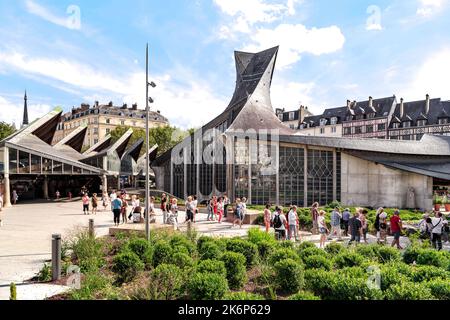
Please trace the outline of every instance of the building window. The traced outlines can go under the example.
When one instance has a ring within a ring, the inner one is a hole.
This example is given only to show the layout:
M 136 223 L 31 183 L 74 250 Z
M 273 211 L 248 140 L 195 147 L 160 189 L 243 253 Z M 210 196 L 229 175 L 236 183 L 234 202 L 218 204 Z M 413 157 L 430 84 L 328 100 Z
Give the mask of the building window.
M 295 125 L 291 124 L 288 126 L 292 129 L 295 129 Z
M 417 126 L 425 126 L 427 121 L 425 120 L 418 120 L 417 122 Z
M 344 135 L 351 135 L 351 127 L 346 127 L 343 129 Z
M 332 117 L 330 120 L 330 124 L 333 125 L 337 124 L 337 117 Z
M 353 119 L 352 115 L 348 115 L 346 118 L 346 121 L 351 121 Z
M 360 120 L 364 119 L 364 115 L 362 114 L 360 115 L 356 115 L 356 120 Z
M 400 123 L 396 122 L 397 123 L 393 123 L 393 127 L 394 129 L 398 129 L 400 127 Z
M 280 147 L 279 154 L 279 194 L 280 204 L 286 206 L 290 205 L 294 203 L 300 206 L 304 206 L 304 181 L 305 177 L 304 170 L 304 149 L 300 148 L 296 148 Z
M 447 124 L 448 122 L 448 118 L 441 118 L 437 121 L 439 122 L 437 123 L 442 125 L 443 124 Z
M 355 127 L 355 134 L 362 134 L 363 133 L 362 126 L 359 126 Z
M 292 119 L 293 121 L 295 117 L 295 113 L 293 112 L 289 112 L 289 118 L 290 122 Z
M 93 134 L 98 134 L 98 128 L 94 128 L 93 130 Z
M 109 134 L 110 133 L 110 129 L 108 127 L 106 130 L 106 134 Z
M 382 124 L 378 124 L 377 129 L 379 131 L 384 131 L 386 127 L 386 126 L 383 122 Z
M 106 124 L 110 124 L 110 119 L 108 118 L 105 120 Z
M 331 127 L 331 131 L 332 133 L 336 133 L 336 127 Z
M 375 118 L 375 113 L 371 113 L 367 114 L 367 119 L 370 119 Z
M 373 125 L 369 125 L 371 126 L 366 126 L 366 133 L 373 133 L 374 130 L 372 129 L 374 128 Z
M 321 119 L 320 120 L 320 126 L 322 126 L 326 125 L 327 121 L 327 119 L 323 118 Z
M 125 125 L 125 121 L 123 120 L 120 121 L 121 125 Z
M 402 125 L 403 128 L 407 128 L 411 126 L 411 122 L 409 121 L 404 121 Z
M 325 132 L 325 128 L 320 128 L 320 134 L 324 134 Z
M 94 139 L 94 144 L 97 144 L 98 143 L 98 139 Z

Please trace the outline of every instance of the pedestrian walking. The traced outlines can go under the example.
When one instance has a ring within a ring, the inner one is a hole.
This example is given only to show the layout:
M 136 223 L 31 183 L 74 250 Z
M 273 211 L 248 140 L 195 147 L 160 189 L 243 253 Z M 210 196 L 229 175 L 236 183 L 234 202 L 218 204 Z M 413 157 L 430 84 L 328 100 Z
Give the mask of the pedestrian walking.
M 105 191 L 103 191 L 102 198 L 102 202 L 104 209 L 104 211 L 106 211 L 108 204 L 109 200 L 108 193 Z
M 167 205 L 168 199 L 166 194 L 164 193 L 162 193 L 161 198 L 160 209 L 162 210 L 163 216 L 163 224 L 167 223 L 168 210 Z
M 273 215 L 272 220 L 272 224 L 274 228 L 275 234 L 277 240 L 285 240 L 286 236 L 287 220 L 282 210 L 282 208 L 277 206 Z
M 270 204 L 266 204 L 264 211 L 264 221 L 266 232 L 269 233 L 269 231 L 271 223 L 271 218 Z
M 85 194 L 87 193 L 83 194 L 82 199 L 83 209 L 83 213 L 86 214 L 84 215 L 89 214 L 89 204 L 90 200 L 87 194 Z
M 242 212 L 243 208 L 240 197 L 236 199 L 235 217 L 235 218 L 231 227 L 231 228 L 235 226 L 235 224 L 239 223 L 240 228 L 242 228 Z
M 217 220 L 217 197 L 215 196 L 213 196 L 212 206 L 213 212 L 213 220 Z
M 218 222 L 221 223 L 222 221 L 224 209 L 223 198 L 221 197 L 218 202 L 217 205 L 218 218 Z
M 349 208 L 347 208 L 343 211 L 342 215 L 342 219 L 344 234 L 344 236 L 348 237 L 349 225 L 349 221 L 351 217 L 351 213 Z
M 356 244 L 360 243 L 360 241 L 362 233 L 362 224 L 359 218 L 359 209 L 356 209 L 354 214 L 353 215 L 349 220 L 349 229 L 351 238 L 350 239 L 348 243 L 349 245 L 353 243 L 354 240 Z
M 188 196 L 187 200 L 185 204 L 185 208 L 186 214 L 185 222 L 189 221 L 193 222 L 194 218 L 194 211 L 195 207 L 194 205 L 192 196 Z
M 311 231 L 313 234 L 317 234 L 318 232 L 318 226 L 317 219 L 319 215 L 318 206 L 319 208 L 319 204 L 318 202 L 314 202 L 311 208 L 311 214 L 312 224 L 313 226 Z
M 122 201 L 119 197 L 115 197 L 111 202 L 111 209 L 113 213 L 113 217 L 114 223 L 116 227 L 119 226 L 120 220 L 120 216 L 122 208 Z
M 127 222 L 127 217 L 128 203 L 126 199 L 126 194 L 123 193 L 122 192 L 120 197 L 122 202 L 121 214 L 122 218 L 122 224 L 126 224 Z
M 199 213 L 198 204 L 198 200 L 196 195 L 194 195 L 193 198 L 193 221 L 195 224 L 197 215 Z
M 440 212 L 436 212 L 435 217 L 431 218 L 432 227 L 431 228 L 431 241 L 434 248 L 438 250 L 442 250 L 442 230 L 444 226 L 443 222 L 442 213 Z
M 242 208 L 242 218 L 241 216 L 242 223 L 244 223 L 247 212 L 247 198 L 243 197 L 241 200 Z
M 383 210 L 379 215 L 379 228 L 380 232 L 379 243 L 384 244 L 386 244 L 387 238 L 387 226 L 388 228 L 387 221 L 387 215 L 386 211 Z
M 213 217 L 213 206 L 212 202 L 213 200 L 212 198 L 207 201 L 207 221 L 212 221 Z
M 374 227 L 376 231 L 377 244 L 378 243 L 380 243 L 380 238 L 381 234 L 380 229 L 380 214 L 385 211 L 383 207 L 379 207 L 376 212 L 376 215 L 374 223 Z
M 400 217 L 400 213 L 399 210 L 395 210 L 393 215 L 390 220 L 390 224 L 391 232 L 394 237 L 394 238 L 391 245 L 392 247 L 396 245 L 398 249 L 403 249 L 400 244 L 400 238 L 402 226 L 402 221 Z
M 174 230 L 177 230 L 178 228 L 178 209 L 177 200 L 176 198 L 172 198 L 170 205 L 170 209 L 168 217 L 168 223 L 173 225 Z
M 329 238 L 330 241 L 335 234 L 340 242 L 342 240 L 341 233 L 341 225 L 342 215 L 340 212 L 340 211 L 339 207 L 335 207 L 331 214 L 331 230 L 328 240 Z
M 12 195 L 12 204 L 15 205 L 16 205 L 17 202 L 19 198 L 18 194 L 16 190 L 13 190 Z
M 96 214 L 97 213 L 98 201 L 97 194 L 95 193 L 93 193 L 93 195 L 91 199 L 92 207 L 92 214 Z
M 319 215 L 317 219 L 317 224 L 320 235 L 320 242 L 319 247 L 324 249 L 327 236 L 328 230 L 325 220 L 325 212 L 324 210 L 320 210 L 319 213 Z
M 369 242 L 367 242 L 368 224 L 367 213 L 369 212 L 365 209 L 362 209 L 360 213 L 360 218 L 362 225 L 362 234 L 364 242 L 365 243 L 367 244 Z
M 230 204 L 230 200 L 227 196 L 227 194 L 224 194 L 223 199 L 225 200 L 223 201 L 224 207 L 224 216 L 226 219 L 228 212 L 228 207 Z
M 295 241 L 298 241 L 298 219 L 297 208 L 294 204 L 294 206 L 292 206 L 288 214 L 288 240 L 292 240 L 294 238 Z

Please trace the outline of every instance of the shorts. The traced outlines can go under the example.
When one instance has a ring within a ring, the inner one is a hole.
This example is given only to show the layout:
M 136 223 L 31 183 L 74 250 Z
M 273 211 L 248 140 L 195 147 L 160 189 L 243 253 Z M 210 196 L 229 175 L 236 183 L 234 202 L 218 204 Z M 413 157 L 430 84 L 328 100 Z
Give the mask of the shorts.
M 281 238 L 285 238 L 286 236 L 286 230 L 284 229 L 275 229 L 275 233 L 278 233 L 279 234 Z
M 396 240 L 400 239 L 400 231 L 395 231 L 397 232 L 393 232 L 394 239 Z
M 319 233 L 322 234 L 326 234 L 327 233 L 327 229 L 323 227 L 320 227 L 319 229 Z

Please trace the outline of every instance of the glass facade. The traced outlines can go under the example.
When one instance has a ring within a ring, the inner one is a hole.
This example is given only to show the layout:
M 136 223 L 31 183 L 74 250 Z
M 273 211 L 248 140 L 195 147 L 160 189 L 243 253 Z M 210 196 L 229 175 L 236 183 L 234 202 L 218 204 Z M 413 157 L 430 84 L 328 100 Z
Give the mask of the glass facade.
M 234 180 L 235 194 L 235 198 L 240 198 L 244 197 L 248 198 L 249 186 L 249 141 L 247 140 L 240 139 L 235 141 L 234 148 L 235 146 L 234 165 Z
M 259 143 L 257 148 L 251 148 L 251 198 L 252 204 L 263 205 L 269 203 L 276 203 L 276 163 L 279 159 L 276 159 L 276 149 L 261 143 Z
M 305 205 L 310 205 L 315 202 L 319 202 L 320 205 L 324 205 L 333 201 L 333 151 L 328 151 L 308 149 L 307 154 L 307 195 L 308 203 Z
M 178 165 L 173 165 L 173 193 L 176 197 L 183 198 L 184 198 L 184 164 L 176 164 Z
M 11 173 L 13 174 L 18 172 L 18 151 L 14 149 L 10 148 L 9 149 L 9 173 Z
M 19 173 L 25 174 L 30 173 L 30 154 L 22 151 L 19 151 Z
M 304 172 L 304 149 L 300 148 L 280 147 L 279 155 L 280 159 L 279 164 L 280 167 L 279 172 L 279 200 L 281 205 L 286 206 L 293 204 L 300 206 L 304 206 L 304 181 L 305 177 Z

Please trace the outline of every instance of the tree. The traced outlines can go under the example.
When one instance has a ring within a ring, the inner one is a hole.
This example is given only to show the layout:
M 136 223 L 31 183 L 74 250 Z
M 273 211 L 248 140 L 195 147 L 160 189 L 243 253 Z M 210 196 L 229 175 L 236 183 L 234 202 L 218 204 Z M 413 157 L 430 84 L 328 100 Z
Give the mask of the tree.
M 2 140 L 7 137 L 14 133 L 16 130 L 14 126 L 12 125 L 10 125 L 5 122 L 0 122 L 0 140 Z

